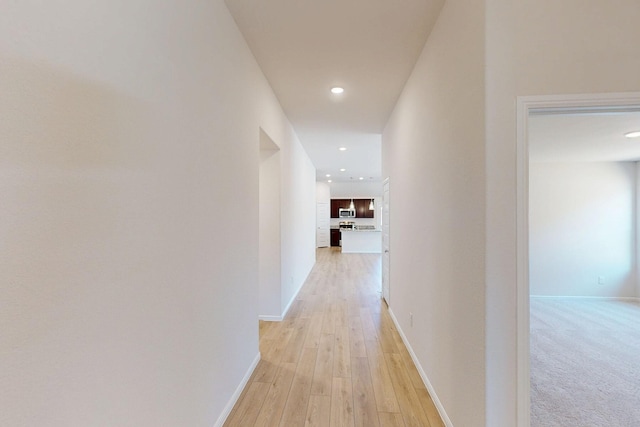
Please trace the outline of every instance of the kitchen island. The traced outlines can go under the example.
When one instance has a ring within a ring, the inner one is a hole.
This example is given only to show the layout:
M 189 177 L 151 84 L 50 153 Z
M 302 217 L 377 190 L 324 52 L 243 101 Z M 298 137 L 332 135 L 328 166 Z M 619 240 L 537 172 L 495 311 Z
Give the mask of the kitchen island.
M 356 229 L 341 229 L 342 253 L 381 253 L 382 242 L 381 231 L 377 229 L 366 229 L 362 230 Z

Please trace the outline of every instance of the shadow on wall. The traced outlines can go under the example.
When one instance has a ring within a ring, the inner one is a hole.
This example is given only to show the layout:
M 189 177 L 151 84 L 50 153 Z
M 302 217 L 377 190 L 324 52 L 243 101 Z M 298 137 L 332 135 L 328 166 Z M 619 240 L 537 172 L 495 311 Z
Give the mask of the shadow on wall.
M 0 160 L 0 192 L 2 199 L 0 258 L 4 260 L 1 299 L 8 304 L 0 313 L 0 324 L 12 326 L 3 330 L 1 348 L 10 348 L 39 339 L 58 320 L 73 319 L 73 312 L 88 309 L 72 302 L 84 298 L 99 299 L 98 295 L 109 290 L 100 288 L 149 270 L 152 262 L 163 249 L 146 247 L 150 239 L 171 222 L 166 216 L 162 222 L 154 212 L 168 209 L 162 195 L 161 168 L 151 142 L 163 130 L 150 126 L 152 112 L 138 100 L 113 90 L 107 85 L 87 80 L 43 63 L 29 62 L 19 58 L 3 56 L 0 60 L 0 136 L 3 145 Z M 121 295 L 110 295 L 118 300 L 126 301 L 126 290 L 120 288 Z M 99 304 L 109 311 L 108 297 Z M 118 307 L 124 312 L 129 303 Z
M 259 287 L 258 291 L 259 299 L 259 317 L 264 320 L 281 320 L 282 315 L 281 266 L 281 158 L 279 146 L 260 128 L 259 137 L 260 158 L 259 175 Z

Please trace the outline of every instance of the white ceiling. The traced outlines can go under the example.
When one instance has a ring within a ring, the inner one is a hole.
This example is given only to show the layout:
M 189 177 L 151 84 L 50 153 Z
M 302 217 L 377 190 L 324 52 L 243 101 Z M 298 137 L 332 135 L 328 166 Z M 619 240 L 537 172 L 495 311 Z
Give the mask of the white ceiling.
M 381 179 L 381 132 L 395 103 L 436 20 L 444 0 L 322 0 L 225 0 L 229 9 L 316 168 L 318 180 L 326 181 L 329 173 L 334 182 L 376 181 Z M 626 132 L 640 129 L 640 112 L 566 112 L 534 115 L 529 120 L 530 160 L 535 162 L 564 161 L 640 161 L 640 139 L 631 140 L 622 136 Z M 344 95 L 332 95 L 329 89 L 334 86 L 345 87 Z M 347 147 L 347 151 L 338 151 L 338 147 Z
M 368 180 L 381 180 L 381 132 L 436 20 L 444 0 L 326 0 L 319 1 L 300 0 L 225 0 L 229 9 L 304 146 L 317 169 L 318 180 L 326 180 L 327 172 L 335 182 L 357 180 L 361 176 Z M 345 91 L 342 95 L 331 95 L 330 88 L 334 86 L 344 87 Z M 340 146 L 347 147 L 345 152 L 337 151 Z M 339 168 L 347 168 L 346 172 L 340 173 Z
M 640 160 L 640 138 L 631 139 L 624 137 L 625 132 L 640 131 L 640 111 L 624 111 L 622 112 L 580 112 L 557 114 L 532 115 L 529 119 L 529 159 L 534 162 L 583 162 L 606 161 L 635 161 Z

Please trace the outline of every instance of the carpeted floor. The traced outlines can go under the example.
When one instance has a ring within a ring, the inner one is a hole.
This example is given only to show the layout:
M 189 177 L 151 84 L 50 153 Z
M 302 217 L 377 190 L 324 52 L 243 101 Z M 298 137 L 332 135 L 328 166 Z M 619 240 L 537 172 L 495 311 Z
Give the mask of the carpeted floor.
M 640 303 L 627 301 L 609 300 L 533 298 L 531 300 L 531 427 L 640 427 Z

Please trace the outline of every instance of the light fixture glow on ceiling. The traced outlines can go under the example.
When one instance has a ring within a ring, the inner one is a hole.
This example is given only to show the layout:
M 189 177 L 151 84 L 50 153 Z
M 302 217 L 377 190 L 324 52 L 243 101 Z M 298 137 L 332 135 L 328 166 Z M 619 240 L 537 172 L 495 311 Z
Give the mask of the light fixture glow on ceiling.
M 339 150 L 341 151 L 345 151 L 348 149 L 345 147 L 340 147 Z
M 344 92 L 344 88 L 340 87 L 334 87 L 330 89 L 333 94 L 342 94 Z
M 330 183 L 333 181 L 330 179 L 326 182 Z
M 326 177 L 331 177 L 331 174 L 326 174 Z
M 628 138 L 636 138 L 640 137 L 640 131 L 633 131 L 631 132 L 625 133 L 624 136 Z
M 359 180 L 364 180 L 364 177 L 359 177 Z
M 341 172 L 345 172 L 347 170 L 345 168 L 341 168 L 340 170 Z

